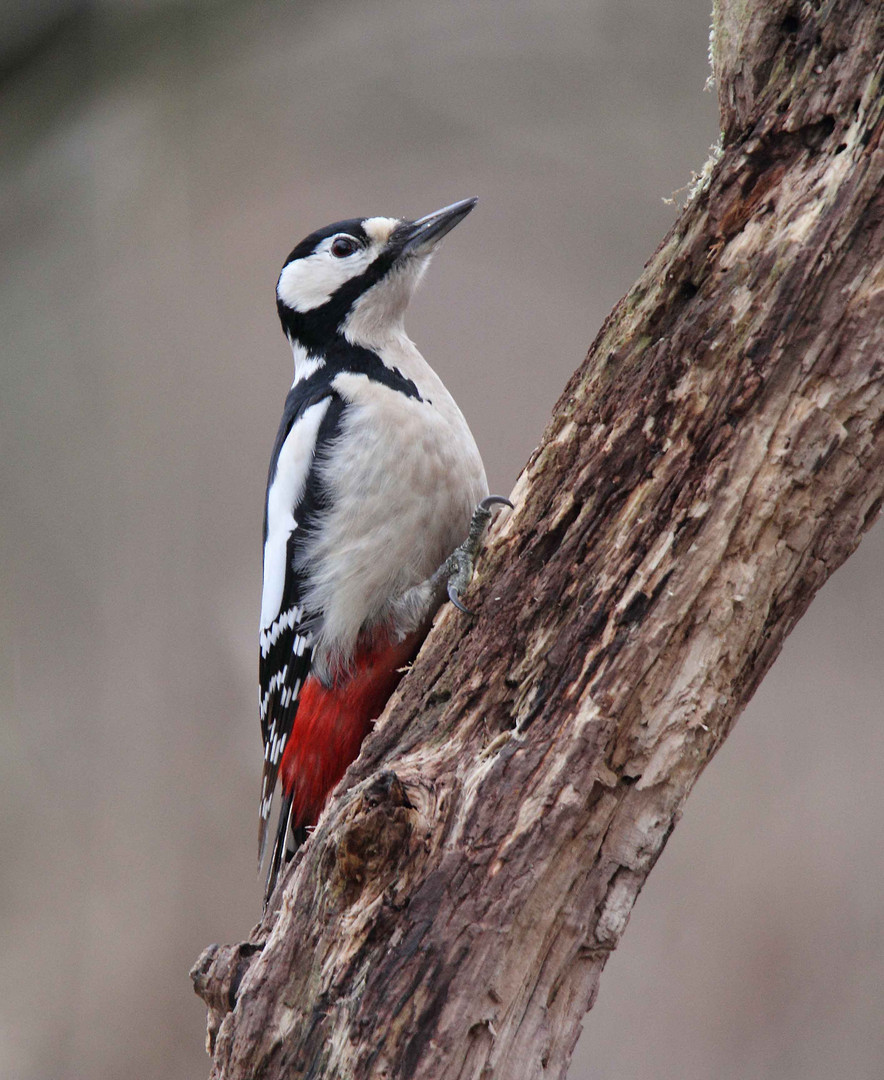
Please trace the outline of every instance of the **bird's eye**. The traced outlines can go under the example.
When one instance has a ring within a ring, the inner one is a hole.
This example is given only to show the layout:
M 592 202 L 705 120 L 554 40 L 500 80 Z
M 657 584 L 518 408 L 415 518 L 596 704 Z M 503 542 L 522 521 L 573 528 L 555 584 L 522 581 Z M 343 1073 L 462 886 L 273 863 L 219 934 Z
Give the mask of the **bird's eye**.
M 357 242 L 351 237 L 347 236 L 337 236 L 331 244 L 330 250 L 333 255 L 338 258 L 344 258 L 352 254 L 357 250 L 358 246 Z

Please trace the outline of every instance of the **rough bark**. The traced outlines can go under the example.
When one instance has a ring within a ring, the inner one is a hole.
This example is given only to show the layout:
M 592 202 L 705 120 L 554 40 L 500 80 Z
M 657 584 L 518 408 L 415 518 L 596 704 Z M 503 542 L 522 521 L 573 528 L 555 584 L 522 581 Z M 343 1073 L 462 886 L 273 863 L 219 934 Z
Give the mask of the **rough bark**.
M 563 394 L 545 436 L 514 490 L 517 509 L 495 532 L 467 603 L 481 615 L 473 622 L 448 609 L 288 875 L 281 902 L 242 945 L 207 950 L 194 970 L 195 985 L 208 1004 L 213 1078 L 563 1078 L 608 954 L 616 947 L 638 894 L 701 770 L 721 743 L 818 588 L 856 546 L 884 498 L 884 270 L 883 17 L 876 3 L 728 0 L 715 6 L 713 53 L 724 137 L 721 156 L 628 296 L 618 305 Z

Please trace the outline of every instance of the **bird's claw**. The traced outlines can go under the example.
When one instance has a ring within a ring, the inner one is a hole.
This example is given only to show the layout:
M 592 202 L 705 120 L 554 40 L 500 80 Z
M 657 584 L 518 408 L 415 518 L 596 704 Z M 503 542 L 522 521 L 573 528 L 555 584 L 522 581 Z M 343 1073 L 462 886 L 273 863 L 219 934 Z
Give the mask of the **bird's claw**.
M 447 587 L 447 592 L 450 602 L 461 612 L 471 617 L 475 617 L 475 612 L 467 608 L 459 599 L 459 593 L 453 582 L 449 580 Z
M 473 543 L 472 529 L 466 541 L 454 550 L 446 563 L 447 589 L 447 594 L 450 600 L 458 610 L 470 616 L 474 615 L 460 600 L 460 594 L 467 589 L 471 581 L 473 573 L 473 562 L 479 545 Z
M 475 559 L 479 550 L 483 533 L 492 516 L 492 508 L 497 505 L 504 505 L 512 509 L 513 505 L 510 500 L 501 496 L 491 495 L 482 499 L 473 513 L 467 538 L 452 554 L 448 561 L 447 593 L 450 601 L 459 611 L 471 617 L 476 615 L 460 601 L 460 594 L 466 590 L 472 579 Z
M 514 509 L 514 505 L 508 498 L 496 495 L 490 495 L 481 500 L 476 509 L 489 510 L 495 505 L 504 505 L 511 509 Z

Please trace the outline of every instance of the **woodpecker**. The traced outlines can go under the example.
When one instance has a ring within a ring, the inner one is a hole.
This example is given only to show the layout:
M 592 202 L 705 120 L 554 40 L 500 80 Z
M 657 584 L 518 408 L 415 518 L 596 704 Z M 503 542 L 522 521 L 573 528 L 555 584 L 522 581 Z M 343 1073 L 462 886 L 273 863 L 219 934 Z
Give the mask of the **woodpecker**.
M 264 513 L 263 590 L 260 623 L 260 714 L 264 751 L 259 833 L 259 867 L 264 861 L 274 791 L 281 780 L 281 808 L 264 892 L 267 905 L 283 863 L 304 839 L 417 650 L 445 593 L 464 611 L 458 597 L 472 576 L 472 561 L 494 504 L 508 501 L 489 494 L 483 464 L 467 423 L 445 386 L 404 332 L 404 311 L 439 241 L 471 211 L 477 200 L 468 198 L 414 221 L 379 216 L 340 221 L 310 234 L 288 256 L 277 283 L 277 311 L 294 356 L 294 380 L 287 396 L 270 463 Z

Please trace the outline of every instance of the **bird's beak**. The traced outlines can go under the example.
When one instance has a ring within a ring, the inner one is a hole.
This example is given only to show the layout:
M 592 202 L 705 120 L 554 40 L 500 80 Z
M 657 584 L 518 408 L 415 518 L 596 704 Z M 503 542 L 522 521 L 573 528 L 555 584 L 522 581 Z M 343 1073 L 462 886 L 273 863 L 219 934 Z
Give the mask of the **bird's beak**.
M 474 197 L 457 202 L 405 225 L 400 233 L 402 243 L 401 254 L 413 254 L 427 252 L 465 217 L 477 203 L 478 199 Z

